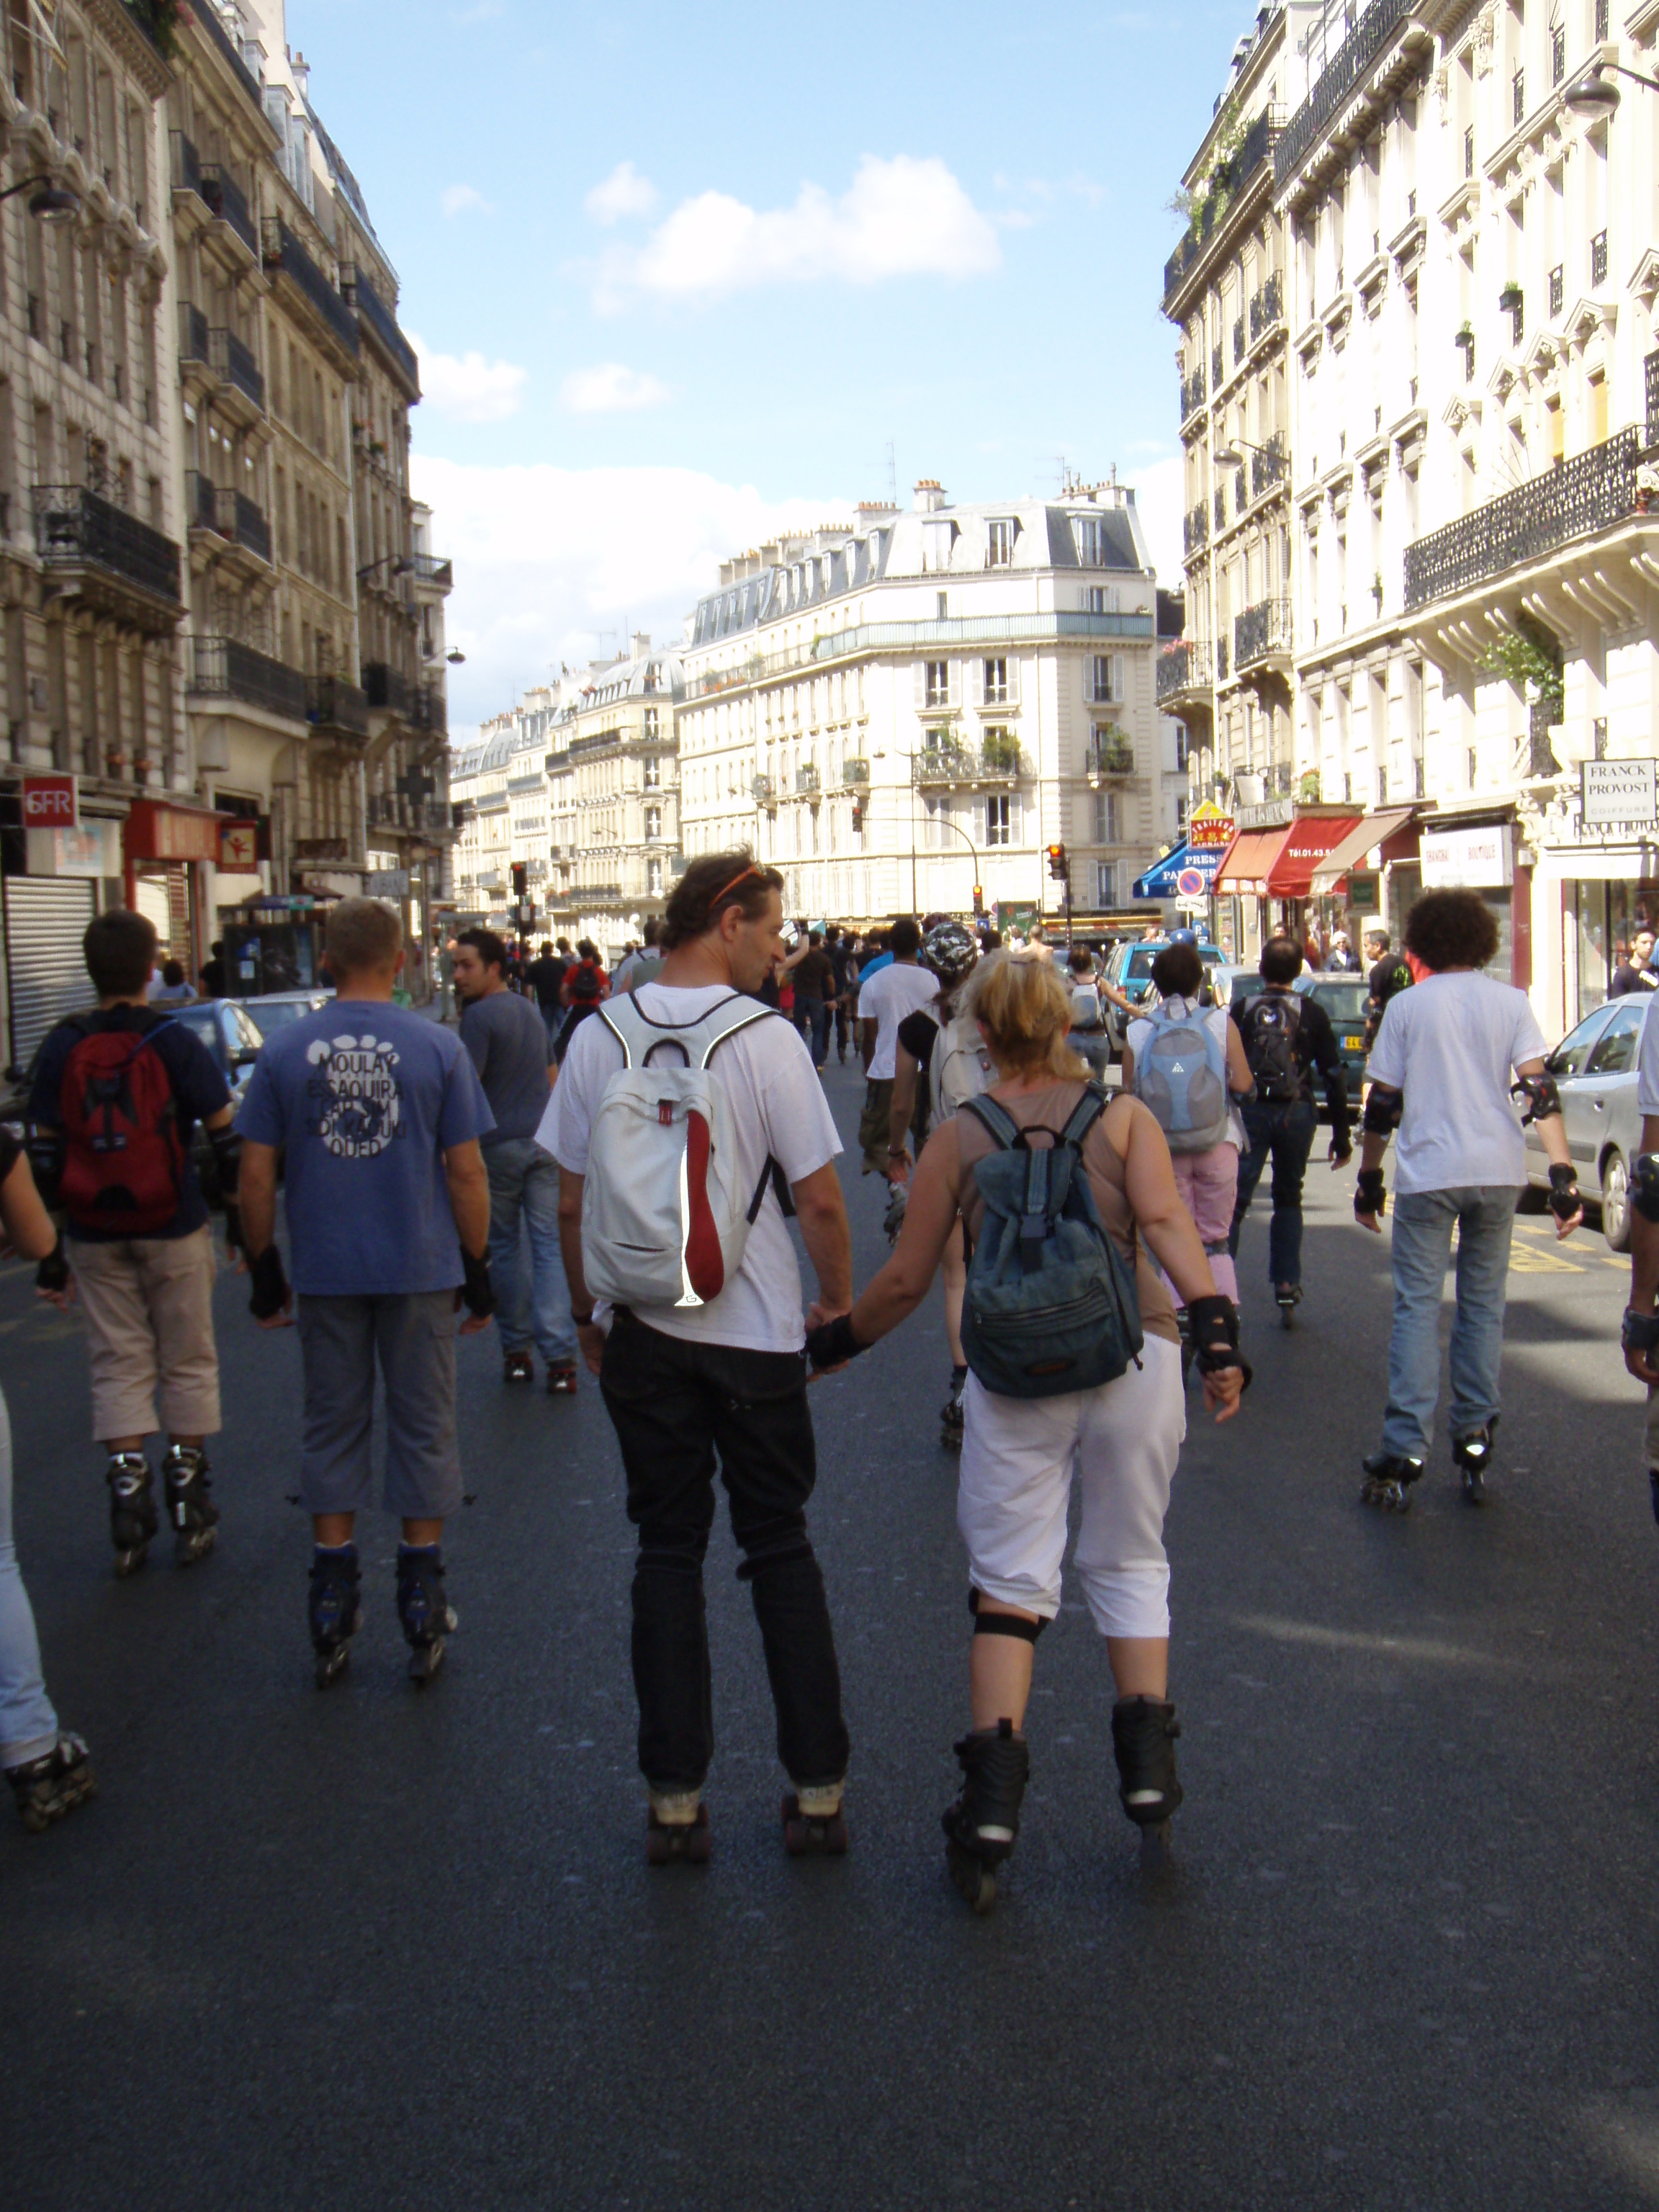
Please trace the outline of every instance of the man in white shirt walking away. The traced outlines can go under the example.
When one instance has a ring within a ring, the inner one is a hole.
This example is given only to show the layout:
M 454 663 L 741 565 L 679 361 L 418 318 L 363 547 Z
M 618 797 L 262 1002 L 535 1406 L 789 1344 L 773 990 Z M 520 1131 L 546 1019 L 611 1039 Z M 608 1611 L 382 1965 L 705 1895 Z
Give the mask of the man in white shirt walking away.
M 702 1568 L 714 1515 L 717 1458 L 765 1652 L 782 1760 L 793 1788 L 785 1801 L 785 1841 L 791 1851 L 847 1848 L 841 1808 L 849 1750 L 830 1616 L 805 1514 L 817 1474 L 804 1358 L 806 1322 L 786 1212 L 793 1212 L 819 1281 L 812 1326 L 851 1308 L 850 1239 L 835 1161 L 841 1146 L 811 1058 L 789 1022 L 753 997 L 782 955 L 782 877 L 742 850 L 696 859 L 673 889 L 663 922 L 661 978 L 601 1008 L 574 1036 L 539 1138 L 561 1166 L 561 1231 L 580 1343 L 617 1431 L 639 1545 L 633 1588 L 632 1661 L 640 1711 L 639 1759 L 649 1793 L 648 1856 L 706 1860 L 710 1836 L 701 1795 L 714 1748 Z
M 866 973 L 860 984 L 858 1007 L 860 1049 L 866 1072 L 866 1094 L 860 1128 L 863 1173 L 888 1176 L 890 1114 L 900 1025 L 909 1015 L 927 1007 L 938 993 L 938 979 L 918 965 L 922 935 L 916 922 L 907 915 L 896 921 L 888 934 L 891 959 L 890 965 Z
M 1523 1121 L 1534 1121 L 1551 1164 L 1549 1205 L 1564 1238 L 1583 1218 L 1559 1097 L 1545 1065 L 1545 1044 L 1524 993 L 1480 972 L 1498 951 L 1497 923 L 1477 892 L 1446 889 L 1425 893 L 1410 912 L 1405 941 L 1419 983 L 1389 1000 L 1371 1056 L 1355 1214 L 1361 1226 L 1378 1234 L 1387 1200 L 1382 1166 L 1391 1132 L 1399 1129 L 1392 1260 L 1395 1297 L 1389 1395 L 1381 1450 L 1364 1460 L 1364 1503 L 1404 1512 L 1425 1468 L 1439 1393 L 1438 1317 L 1454 1225 L 1457 1229 L 1456 1314 L 1450 1339 L 1451 1443 L 1468 1502 L 1481 1504 L 1499 1412 L 1498 1386 L 1513 1218 L 1527 1182 Z M 1511 1096 L 1527 1108 L 1518 1117 Z

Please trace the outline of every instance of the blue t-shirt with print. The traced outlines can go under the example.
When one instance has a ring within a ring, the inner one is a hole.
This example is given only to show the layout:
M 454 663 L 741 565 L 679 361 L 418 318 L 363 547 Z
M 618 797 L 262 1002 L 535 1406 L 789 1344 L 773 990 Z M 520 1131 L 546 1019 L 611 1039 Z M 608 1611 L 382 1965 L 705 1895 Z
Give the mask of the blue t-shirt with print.
M 457 1036 L 424 1017 L 384 1001 L 343 999 L 276 1032 L 263 1048 L 238 1116 L 243 1140 L 286 1149 L 285 1196 L 294 1288 L 307 1296 L 381 1296 L 429 1292 L 459 1287 L 465 1274 L 444 1170 L 443 1153 L 489 1132 L 494 1121 L 471 1058 Z

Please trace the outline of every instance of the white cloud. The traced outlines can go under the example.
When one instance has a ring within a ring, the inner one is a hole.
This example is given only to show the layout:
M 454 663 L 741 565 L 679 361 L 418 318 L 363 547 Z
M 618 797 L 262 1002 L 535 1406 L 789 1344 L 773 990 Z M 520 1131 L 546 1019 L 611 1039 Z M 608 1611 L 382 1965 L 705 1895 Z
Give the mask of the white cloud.
M 453 218 L 465 212 L 473 211 L 487 214 L 495 212 L 490 204 L 476 187 L 466 184 L 457 184 L 445 188 L 441 196 L 441 206 L 446 217 Z
M 625 217 L 649 216 L 655 209 L 659 197 L 655 187 L 636 171 L 631 161 L 623 161 L 599 184 L 592 188 L 584 198 L 584 208 L 591 221 L 607 227 Z
M 679 204 L 638 251 L 614 250 L 600 270 L 599 304 L 614 307 L 631 293 L 670 299 L 709 299 L 766 283 L 834 278 L 860 284 L 921 272 L 959 278 L 994 270 L 1001 262 L 996 229 L 940 159 L 898 155 L 889 161 L 866 155 L 848 190 L 837 200 L 816 184 L 805 184 L 792 207 L 760 212 L 727 194 L 711 190 Z
M 560 389 L 562 404 L 572 411 L 586 414 L 635 411 L 662 404 L 672 397 L 668 386 L 651 374 L 635 371 L 619 362 L 607 362 L 568 374 Z
M 1160 586 L 1165 589 L 1180 589 L 1183 581 L 1182 520 L 1186 508 L 1184 456 L 1176 455 L 1138 469 L 1133 477 L 1136 503 Z
M 452 726 L 469 725 L 510 703 L 520 688 L 545 679 L 550 666 L 611 655 L 624 627 L 648 629 L 659 641 L 680 642 L 684 618 L 702 592 L 716 586 L 719 562 L 792 527 L 805 528 L 852 511 L 848 498 L 815 496 L 785 504 L 767 501 L 753 487 L 732 485 L 686 468 L 612 468 L 574 471 L 550 465 L 472 466 L 417 453 L 413 458 L 414 490 L 434 508 L 434 542 L 454 561 L 455 590 L 447 614 L 447 635 L 468 658 L 451 678 Z
M 426 402 L 436 411 L 468 422 L 491 422 L 508 418 L 519 410 L 529 374 L 527 368 L 501 360 L 490 362 L 477 349 L 459 357 L 428 349 L 416 334 L 408 333 L 420 360 L 422 386 Z

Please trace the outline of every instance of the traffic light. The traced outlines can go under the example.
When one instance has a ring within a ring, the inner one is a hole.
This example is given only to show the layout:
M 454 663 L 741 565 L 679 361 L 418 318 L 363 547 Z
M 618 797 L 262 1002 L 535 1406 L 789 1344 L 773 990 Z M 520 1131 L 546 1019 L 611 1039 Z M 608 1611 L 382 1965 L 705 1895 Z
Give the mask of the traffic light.
M 1050 875 L 1054 880 L 1069 883 L 1069 863 L 1066 848 L 1063 843 L 1050 844 L 1046 849 Z
M 854 797 L 851 811 L 851 826 L 854 834 L 861 834 L 863 826 L 864 814 L 864 802 L 862 797 Z
M 973 911 L 975 917 L 982 917 L 984 911 L 984 898 L 983 887 L 976 883 L 973 888 Z
M 515 901 L 522 902 L 527 895 L 527 862 L 511 863 L 512 884 Z

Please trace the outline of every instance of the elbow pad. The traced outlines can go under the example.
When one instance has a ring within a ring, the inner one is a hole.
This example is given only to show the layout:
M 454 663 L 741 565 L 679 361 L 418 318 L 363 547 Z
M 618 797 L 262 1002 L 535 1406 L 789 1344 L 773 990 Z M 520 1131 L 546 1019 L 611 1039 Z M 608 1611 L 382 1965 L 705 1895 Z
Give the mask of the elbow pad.
M 1403 1091 L 1374 1083 L 1367 1092 L 1363 1115 L 1363 1127 L 1366 1134 L 1388 1139 L 1400 1125 L 1403 1111 Z
M 1659 1224 L 1659 1154 L 1644 1153 L 1637 1158 L 1632 1180 L 1632 1201 L 1637 1212 L 1650 1223 Z
M 1520 1077 L 1511 1089 L 1511 1098 L 1528 1103 L 1528 1109 L 1522 1115 L 1522 1126 L 1559 1116 L 1562 1109 L 1558 1087 L 1553 1077 L 1547 1073 L 1538 1078 Z
M 220 1194 L 227 1206 L 234 1205 L 238 1195 L 242 1140 L 234 1123 L 206 1132 L 214 1158 Z
M 60 1205 L 59 1188 L 66 1155 L 66 1137 L 61 1127 L 30 1123 L 26 1139 L 26 1150 L 39 1194 L 49 1212 Z

